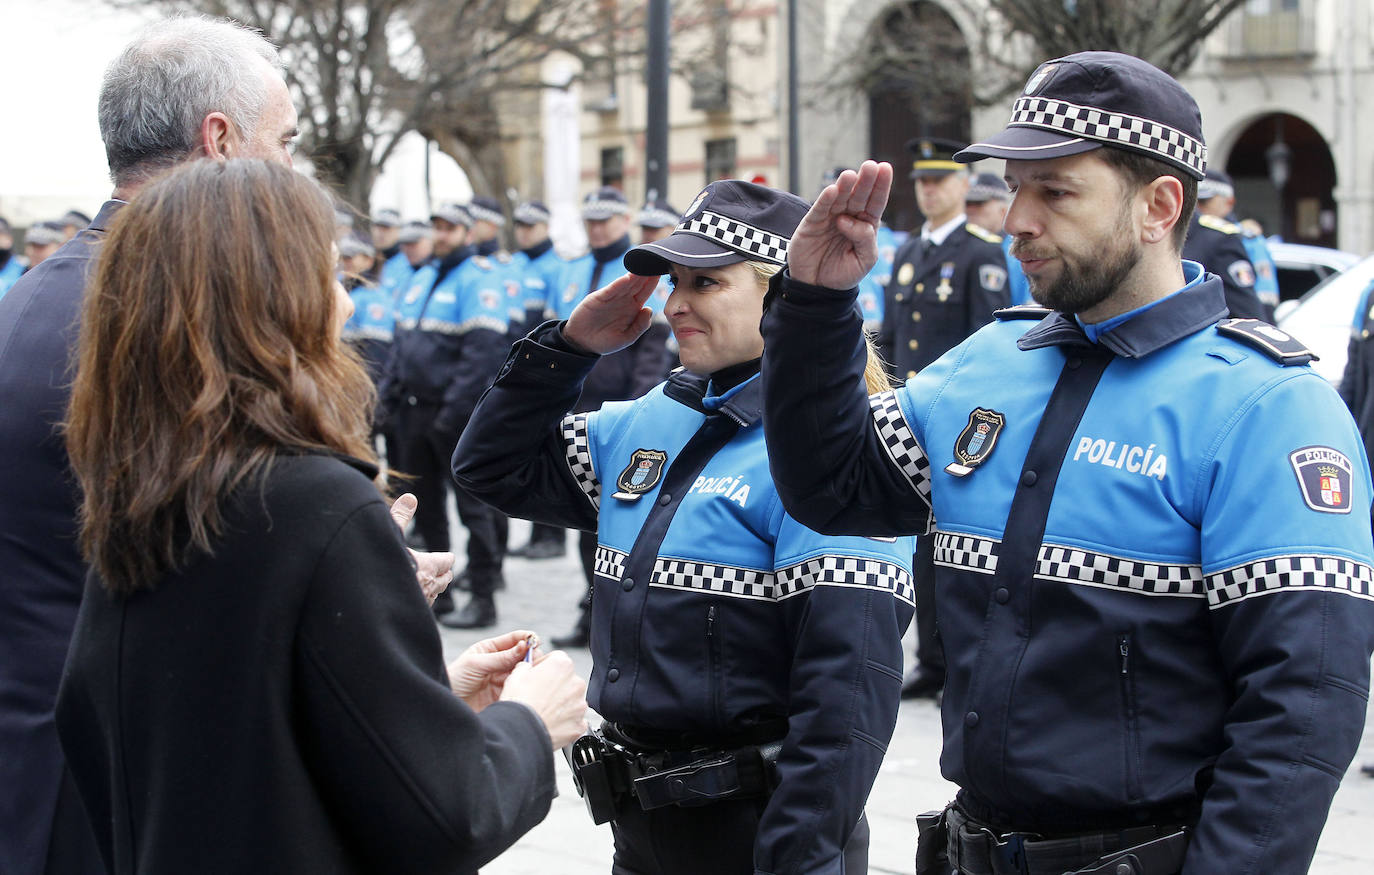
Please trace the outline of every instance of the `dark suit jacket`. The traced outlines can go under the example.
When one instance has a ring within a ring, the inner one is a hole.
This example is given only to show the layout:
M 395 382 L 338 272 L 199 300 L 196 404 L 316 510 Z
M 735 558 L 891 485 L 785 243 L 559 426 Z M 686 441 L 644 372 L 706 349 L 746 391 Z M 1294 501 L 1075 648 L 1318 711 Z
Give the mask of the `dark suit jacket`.
M 0 789 L 0 872 L 17 875 L 43 872 L 50 843 L 58 853 L 77 856 L 64 872 L 102 872 L 88 829 L 68 798 L 62 812 L 57 806 L 64 768 L 52 714 L 61 671 L 80 600 L 85 570 L 76 543 L 76 494 L 63 441 L 55 428 L 66 412 L 69 354 L 75 347 L 80 302 L 87 272 L 120 202 L 106 202 L 90 226 L 21 278 L 0 301 Z
M 553 755 L 547 730 L 533 710 L 515 702 L 496 702 L 477 715 L 452 693 L 445 667 L 441 642 L 398 529 L 371 481 L 377 468 L 327 455 L 280 454 L 265 477 L 247 483 L 225 502 L 225 531 L 211 557 L 201 553 L 150 589 L 114 598 L 90 575 L 58 698 L 58 725 L 64 750 L 114 875 L 190 875 L 194 873 L 470 873 L 485 865 L 546 815 L 555 789 Z

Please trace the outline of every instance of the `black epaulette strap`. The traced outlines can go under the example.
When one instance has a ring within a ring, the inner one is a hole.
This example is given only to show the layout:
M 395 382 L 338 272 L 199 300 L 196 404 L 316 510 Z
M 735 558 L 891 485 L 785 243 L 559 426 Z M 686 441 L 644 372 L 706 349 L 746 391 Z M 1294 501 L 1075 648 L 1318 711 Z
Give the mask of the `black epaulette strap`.
M 1053 310 L 1036 304 L 1022 304 L 994 311 L 994 317 L 1000 320 L 1025 319 L 1041 320 L 1053 313 Z
M 1300 365 L 1319 359 L 1316 355 L 1290 334 L 1261 320 L 1247 318 L 1222 320 L 1217 326 L 1218 333 L 1230 337 L 1259 350 L 1284 366 Z

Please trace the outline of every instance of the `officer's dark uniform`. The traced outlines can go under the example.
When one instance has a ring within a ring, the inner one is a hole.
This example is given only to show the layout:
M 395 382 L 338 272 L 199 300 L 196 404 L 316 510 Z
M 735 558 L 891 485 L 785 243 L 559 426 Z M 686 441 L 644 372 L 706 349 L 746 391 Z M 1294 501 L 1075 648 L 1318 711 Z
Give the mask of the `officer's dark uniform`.
M 757 360 L 729 365 L 707 378 L 682 371 L 637 400 L 606 403 L 587 413 L 567 414 L 596 358 L 574 352 L 551 321 L 515 345 L 495 384 L 483 397 L 453 456 L 457 481 L 508 512 L 598 533 L 589 704 L 608 721 L 600 731 L 616 749 L 585 735 L 573 748 L 581 777 L 587 748 L 605 755 L 618 800 L 606 800 L 615 831 L 615 871 L 687 875 L 752 872 L 837 874 L 866 871 L 865 801 L 896 721 L 902 636 L 912 612 L 908 562 L 913 539 L 827 538 L 798 525 L 778 506 L 763 445 Z M 728 181 L 711 184 L 670 240 L 675 262 L 688 247 L 781 264 L 788 236 L 808 207 L 801 199 L 745 182 Z M 632 251 L 629 264 L 649 276 L 663 266 L 649 243 Z M 641 778 L 629 795 L 622 769 Z
M 1195 211 L 1182 254 L 1185 259 L 1198 262 L 1209 272 L 1218 275 L 1223 283 L 1228 311 L 1233 318 L 1254 318 L 1272 322 L 1273 313 L 1261 303 L 1255 289 L 1255 270 L 1244 245 L 1242 231 L 1239 226 L 1220 218 Z
M 899 379 L 906 379 L 991 320 L 993 312 L 1009 305 L 1006 264 L 999 236 L 965 221 L 961 214 L 958 225 L 939 240 L 930 239 L 929 232 L 941 230 L 927 227 L 912 233 L 896 253 L 891 280 L 886 288 L 882 328 L 877 339 L 878 346 Z M 911 176 L 943 175 L 964 170 L 949 158 L 961 145 L 951 141 L 918 139 L 907 144 L 916 156 Z
M 889 536 L 937 526 L 938 602 L 948 667 L 943 706 L 942 773 L 962 788 L 945 819 L 931 821 L 918 855 L 919 873 L 1077 872 L 1128 846 L 1134 855 L 1090 870 L 1114 874 L 1307 872 L 1335 790 L 1359 743 L 1367 703 L 1374 620 L 1369 468 L 1354 425 L 1330 386 L 1304 364 L 1311 355 L 1278 329 L 1256 322 L 1227 323 L 1221 280 L 1183 262 L 1184 289 L 1095 327 L 1061 313 L 1015 314 L 988 326 L 899 389 L 869 399 L 857 373 L 859 329 L 850 296 L 785 281 L 764 320 L 765 428 L 780 498 L 800 522 L 827 531 Z M 1176 82 L 1144 62 L 1117 53 L 1089 52 L 1043 64 L 1030 78 L 1007 130 L 959 156 L 1061 158 L 1096 144 L 1139 151 L 1199 178 L 1205 154 L 1197 105 Z

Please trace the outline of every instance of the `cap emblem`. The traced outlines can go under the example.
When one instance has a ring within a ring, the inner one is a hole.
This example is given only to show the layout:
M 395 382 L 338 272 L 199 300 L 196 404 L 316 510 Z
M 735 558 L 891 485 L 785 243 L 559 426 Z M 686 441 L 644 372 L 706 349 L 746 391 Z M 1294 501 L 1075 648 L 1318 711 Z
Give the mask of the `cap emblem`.
M 694 216 L 703 205 L 709 194 L 709 190 L 702 190 L 684 214 L 684 218 Z
M 1048 80 L 1053 72 L 1060 66 L 1056 64 L 1048 64 L 1043 66 L 1033 74 L 1026 84 L 1023 94 L 1027 95 L 1031 95 L 1037 92 Z

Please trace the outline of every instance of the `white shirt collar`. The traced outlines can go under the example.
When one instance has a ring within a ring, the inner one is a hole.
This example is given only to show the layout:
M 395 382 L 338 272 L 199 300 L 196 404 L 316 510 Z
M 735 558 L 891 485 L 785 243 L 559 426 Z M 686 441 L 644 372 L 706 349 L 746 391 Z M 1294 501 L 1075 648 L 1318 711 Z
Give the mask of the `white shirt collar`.
M 921 240 L 931 240 L 935 245 L 942 245 L 950 234 L 957 228 L 963 226 L 967 221 L 966 214 L 961 212 L 955 218 L 935 229 L 931 230 L 928 222 L 923 225 L 921 231 Z

